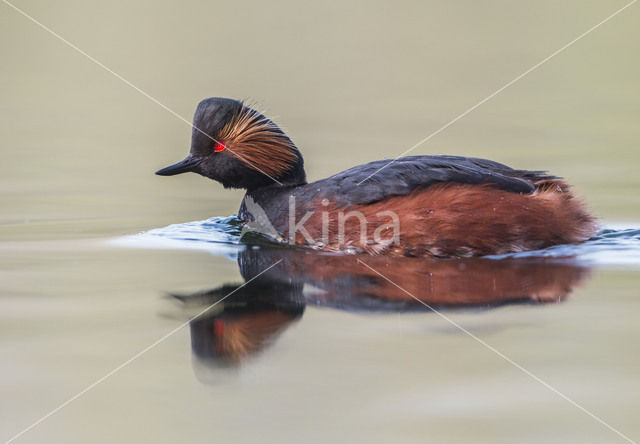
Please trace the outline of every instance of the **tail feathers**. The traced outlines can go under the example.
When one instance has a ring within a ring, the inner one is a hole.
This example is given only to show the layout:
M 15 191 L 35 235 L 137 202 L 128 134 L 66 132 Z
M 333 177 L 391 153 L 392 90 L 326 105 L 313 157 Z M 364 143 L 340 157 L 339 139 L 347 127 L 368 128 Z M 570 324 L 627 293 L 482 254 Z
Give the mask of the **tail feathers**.
M 535 199 L 548 209 L 550 218 L 549 223 L 550 230 L 554 238 L 558 239 L 559 243 L 575 243 L 584 241 L 595 235 L 597 228 L 596 219 L 591 215 L 583 201 L 575 196 L 570 190 L 570 186 L 566 182 L 557 179 L 540 181 L 535 183 L 537 189 L 534 193 Z

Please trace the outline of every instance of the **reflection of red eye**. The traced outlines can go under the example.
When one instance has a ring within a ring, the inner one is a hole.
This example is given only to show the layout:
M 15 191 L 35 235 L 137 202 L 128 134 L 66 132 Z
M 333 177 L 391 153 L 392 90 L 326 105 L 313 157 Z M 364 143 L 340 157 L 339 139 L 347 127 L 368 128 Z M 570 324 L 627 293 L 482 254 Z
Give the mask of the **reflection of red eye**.
M 226 146 L 227 145 L 223 142 L 216 142 L 215 146 L 214 147 L 214 151 L 216 152 L 220 152 L 224 150 L 225 150 Z

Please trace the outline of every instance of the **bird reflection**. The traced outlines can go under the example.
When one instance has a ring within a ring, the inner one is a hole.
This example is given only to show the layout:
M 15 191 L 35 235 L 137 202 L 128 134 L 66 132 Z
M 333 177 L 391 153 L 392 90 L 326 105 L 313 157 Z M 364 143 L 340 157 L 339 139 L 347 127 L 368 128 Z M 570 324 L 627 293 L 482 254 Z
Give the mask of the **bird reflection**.
M 248 284 L 226 285 L 207 291 L 184 296 L 180 295 L 172 295 L 187 307 L 194 306 L 202 308 L 215 304 L 213 313 L 195 317 L 190 323 L 192 349 L 195 356 L 206 363 L 225 365 L 233 365 L 262 350 L 293 322 L 301 317 L 305 308 L 305 302 L 302 297 L 302 285 L 270 281 L 268 276 L 260 276 Z
M 535 259 L 518 259 L 496 260 L 477 258 L 449 260 L 432 260 L 378 256 L 355 256 L 333 255 L 305 250 L 249 248 L 238 254 L 238 265 L 245 283 L 227 284 L 209 290 L 187 295 L 172 295 L 188 309 L 199 309 L 216 304 L 205 314 L 190 321 L 192 351 L 200 363 L 227 366 L 235 366 L 264 350 L 285 330 L 301 318 L 307 304 L 344 310 L 366 312 L 399 312 L 441 310 L 468 308 L 488 308 L 509 304 L 543 304 L 564 301 L 576 285 L 587 277 L 589 270 L 566 261 Z

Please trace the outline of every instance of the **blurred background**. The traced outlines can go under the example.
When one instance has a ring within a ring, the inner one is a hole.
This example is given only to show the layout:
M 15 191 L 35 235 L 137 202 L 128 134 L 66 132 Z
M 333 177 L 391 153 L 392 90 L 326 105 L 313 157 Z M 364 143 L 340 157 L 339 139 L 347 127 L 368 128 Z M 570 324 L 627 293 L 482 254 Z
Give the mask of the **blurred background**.
M 220 96 L 253 100 L 284 126 L 304 154 L 309 178 L 317 179 L 370 160 L 397 156 L 625 4 L 621 2 L 537 2 L 533 5 L 503 1 L 477 2 L 346 2 L 323 4 L 316 2 L 65 2 L 28 1 L 15 4 L 189 121 L 199 99 Z M 189 149 L 190 127 L 4 4 L 1 15 L 2 146 L 0 168 L 3 239 L 32 239 L 123 234 L 175 222 L 235 213 L 242 195 L 193 175 L 171 180 L 152 176 L 156 169 L 183 157 Z M 491 158 L 519 168 L 547 169 L 570 180 L 604 221 L 636 221 L 640 217 L 637 173 L 640 105 L 639 16 L 634 5 L 415 150 L 412 154 L 446 153 Z
M 235 214 L 243 195 L 193 174 L 163 179 L 152 172 L 184 157 L 189 149 L 191 127 L 6 5 L 0 3 L 0 141 L 0 353 L 4 362 L 0 371 L 0 439 L 10 437 L 181 322 L 161 298 L 164 291 L 206 288 L 239 276 L 235 262 L 203 253 L 132 251 L 98 247 L 88 240 L 131 234 L 169 224 Z M 626 4 L 622 1 L 417 1 L 395 2 L 61 1 L 15 0 L 15 5 L 189 121 L 198 102 L 205 97 L 220 96 L 251 100 L 283 126 L 303 153 L 309 180 L 319 179 L 366 161 L 397 156 Z M 21 437 L 19 442 L 68 442 L 70 436 L 98 442 L 241 440 L 296 440 L 308 433 L 311 440 L 501 441 L 615 442 L 619 437 L 433 316 L 365 318 L 339 311 L 307 311 L 302 326 L 292 329 L 267 357 L 238 375 L 220 372 L 213 386 L 204 386 L 193 377 L 187 331 L 180 333 L 105 384 Z M 568 179 L 604 223 L 637 223 L 640 219 L 640 124 L 640 5 L 633 5 L 412 152 L 416 154 L 453 154 L 490 158 L 517 168 L 549 170 Z M 511 356 L 636 438 L 640 363 L 629 341 L 638 335 L 637 271 L 602 270 L 574 300 L 554 308 L 511 307 L 485 314 L 460 314 L 455 318 Z

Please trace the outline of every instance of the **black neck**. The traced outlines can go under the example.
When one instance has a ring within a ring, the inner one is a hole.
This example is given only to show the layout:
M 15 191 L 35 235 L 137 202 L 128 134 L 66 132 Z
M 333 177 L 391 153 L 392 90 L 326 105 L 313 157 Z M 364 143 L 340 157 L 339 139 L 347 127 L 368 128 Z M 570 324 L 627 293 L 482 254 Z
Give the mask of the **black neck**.
M 257 176 L 255 182 L 245 188 L 250 194 L 257 190 L 265 188 L 291 187 L 303 185 L 307 184 L 306 175 L 303 164 L 303 158 L 298 154 L 298 160 L 292 168 L 282 175 L 278 177 L 270 177 L 265 174 L 261 173 Z

